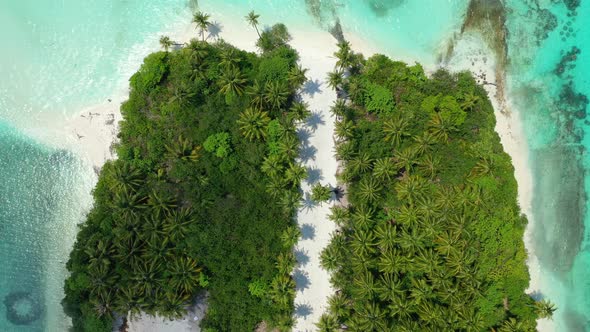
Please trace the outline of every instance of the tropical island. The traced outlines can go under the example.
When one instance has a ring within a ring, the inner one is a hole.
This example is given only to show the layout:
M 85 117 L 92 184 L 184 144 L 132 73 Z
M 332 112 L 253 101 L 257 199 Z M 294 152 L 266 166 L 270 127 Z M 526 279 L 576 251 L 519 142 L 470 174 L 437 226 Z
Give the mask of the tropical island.
M 300 164 L 301 138 L 296 130 L 312 114 L 298 94 L 307 79 L 297 51 L 289 45 L 290 35 L 283 23 L 259 32 L 255 12 L 247 16 L 258 34 L 257 53 L 242 51 L 221 40 L 209 41 L 205 35 L 211 17 L 200 11 L 193 17 L 201 35 L 183 47 L 164 36 L 160 41 L 164 50 L 147 56 L 139 71 L 130 78 L 130 98 L 120 107 L 123 118 L 115 146 L 117 159 L 103 165 L 94 193 L 94 206 L 81 228 L 67 266 L 72 275 L 66 280 L 64 306 L 77 331 L 110 331 L 116 318 L 131 319 L 144 313 L 176 320 L 183 317 L 197 295 L 206 293 L 208 309 L 200 324 L 203 331 L 251 331 L 259 329 L 290 331 L 294 324 L 296 285 L 292 272 L 299 263 L 293 249 L 302 236 L 296 218 L 304 197 L 300 184 L 308 177 L 308 170 Z M 336 158 L 341 162 L 338 187 L 314 185 L 311 200 L 332 202 L 332 220 L 339 226 L 320 258 L 323 269 L 330 271 L 335 292 L 328 302 L 330 306 L 315 326 L 319 331 L 533 331 L 537 317 L 550 317 L 555 308 L 549 301 L 536 302 L 524 292 L 529 282 L 523 238 L 526 220 L 518 208 L 513 167 L 494 130 L 494 110 L 483 88 L 467 72 L 452 74 L 440 69 L 429 78 L 419 64 L 411 66 L 377 55 L 366 58 L 352 51 L 347 41 L 339 41 L 335 71 L 325 74 L 339 97 L 331 109 L 335 120 Z M 335 188 L 343 188 L 344 197 L 337 197 Z

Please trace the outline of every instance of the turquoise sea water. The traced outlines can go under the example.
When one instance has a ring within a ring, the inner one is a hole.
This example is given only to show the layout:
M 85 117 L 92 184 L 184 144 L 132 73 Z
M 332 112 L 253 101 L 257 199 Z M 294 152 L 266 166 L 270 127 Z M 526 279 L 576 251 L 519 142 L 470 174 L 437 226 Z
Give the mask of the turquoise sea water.
M 0 0 L 0 37 L 6 45 L 0 53 L 0 139 L 0 171 L 3 181 L 0 191 L 0 261 L 4 263 L 0 273 L 0 299 L 16 294 L 20 296 L 16 308 L 22 311 L 38 307 L 39 317 L 27 325 L 15 325 L 6 319 L 4 307 L 0 311 L 0 331 L 63 331 L 59 306 L 65 261 L 76 231 L 75 226 L 90 206 L 90 190 L 96 178 L 90 166 L 59 147 L 55 125 L 89 106 L 101 103 L 125 86 L 127 79 L 145 55 L 155 48 L 160 34 L 186 22 L 189 13 L 198 5 L 205 10 L 240 19 L 253 8 L 260 14 L 263 27 L 279 22 L 302 28 L 313 25 L 328 29 L 338 20 L 345 31 L 353 32 L 391 57 L 407 57 L 434 64 L 438 52 L 460 28 L 468 0 L 224 0 L 129 0 L 125 1 L 99 0 L 78 1 L 70 0 Z M 589 0 L 582 0 L 579 8 L 570 10 L 565 6 L 577 3 L 571 0 L 506 0 L 508 15 L 509 95 L 520 111 L 532 151 L 531 160 L 535 177 L 534 218 L 539 225 L 534 235 L 546 285 L 542 295 L 549 296 L 560 308 L 555 318 L 559 331 L 583 331 L 588 330 L 590 279 L 590 238 L 587 227 L 585 190 L 590 188 L 584 172 L 590 164 L 584 146 L 590 146 L 590 138 L 586 138 L 585 102 L 581 95 L 590 93 L 590 81 L 584 74 L 590 72 L 590 36 L 587 31 L 590 9 Z M 554 71 L 566 52 L 574 46 L 581 50 L 561 74 Z
M 535 222 L 533 233 L 534 246 L 541 266 L 543 287 L 541 296 L 548 296 L 559 308 L 554 319 L 557 331 L 590 331 L 590 241 L 587 192 L 590 188 L 590 177 L 586 176 L 590 163 L 587 149 L 590 145 L 590 124 L 586 115 L 590 85 L 590 35 L 588 31 L 590 20 L 590 1 L 545 1 L 538 7 L 533 1 L 508 1 L 510 12 L 508 17 L 509 39 L 509 57 L 512 61 L 509 71 L 509 95 L 520 111 L 531 150 L 531 163 L 533 171 L 535 190 L 533 205 L 533 215 Z

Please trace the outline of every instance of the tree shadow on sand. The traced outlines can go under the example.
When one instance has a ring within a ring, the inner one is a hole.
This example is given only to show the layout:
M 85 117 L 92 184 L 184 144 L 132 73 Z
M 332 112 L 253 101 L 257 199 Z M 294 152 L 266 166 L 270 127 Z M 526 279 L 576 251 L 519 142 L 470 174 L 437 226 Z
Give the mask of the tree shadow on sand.
M 317 152 L 317 148 L 311 145 L 304 145 L 300 148 L 299 159 L 304 163 L 305 163 L 311 160 L 315 160 L 315 156 Z
M 301 238 L 304 240 L 311 240 L 315 238 L 315 228 L 313 225 L 309 224 L 303 224 L 301 227 Z
M 299 139 L 302 145 L 306 145 L 309 144 L 309 139 L 311 138 L 312 134 L 312 133 L 309 129 L 305 128 L 299 128 L 296 132 Z
M 297 304 L 295 307 L 295 316 L 301 317 L 305 319 L 307 319 L 308 316 L 312 314 L 313 310 L 311 306 L 309 304 L 305 303 L 303 304 Z
M 301 206 L 301 210 L 309 211 L 317 206 L 317 202 L 312 199 L 310 194 L 309 193 L 305 193 L 302 202 Z
M 306 179 L 306 183 L 309 185 L 312 185 L 317 183 L 324 179 L 322 172 L 319 168 L 313 168 L 309 167 L 307 170 L 308 175 Z
M 298 291 L 302 291 L 309 288 L 310 284 L 311 284 L 309 278 L 308 273 L 299 269 L 297 269 L 293 274 L 293 279 L 295 280 L 296 286 L 296 290 Z
M 332 194 L 330 198 L 330 200 L 331 202 L 340 201 L 344 198 L 345 194 L 344 189 L 338 186 L 331 188 Z
M 219 39 L 219 37 L 223 29 L 223 26 L 218 22 L 213 22 L 208 26 L 207 33 L 208 31 L 207 39 L 212 38 Z
M 296 259 L 300 266 L 304 266 L 309 262 L 310 258 L 307 252 L 307 250 L 301 249 L 296 249 L 294 252 Z
M 305 82 L 305 83 L 302 88 L 301 92 L 308 95 L 312 97 L 317 93 L 321 93 L 322 92 L 321 88 L 322 84 L 319 80 L 315 79 L 310 79 Z
M 326 124 L 321 113 L 316 111 L 317 112 L 312 112 L 312 114 L 307 118 L 306 123 L 307 127 L 311 128 L 313 131 L 317 130 L 318 126 Z

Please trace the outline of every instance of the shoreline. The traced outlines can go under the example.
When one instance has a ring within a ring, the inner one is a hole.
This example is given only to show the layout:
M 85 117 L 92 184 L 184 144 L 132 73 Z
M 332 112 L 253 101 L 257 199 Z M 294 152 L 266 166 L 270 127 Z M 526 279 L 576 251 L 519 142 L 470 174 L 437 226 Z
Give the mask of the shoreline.
M 497 91 L 495 62 L 493 54 L 478 37 L 466 34 L 459 37 L 453 53 L 445 67 L 454 71 L 470 70 L 481 83 L 482 73 L 489 84 L 484 84 L 496 114 L 496 131 L 500 137 L 503 148 L 511 157 L 518 186 L 518 204 L 528 219 L 524 240 L 528 256 L 527 263 L 530 276 L 529 293 L 541 290 L 541 272 L 534 251 L 531 235 L 534 224 L 532 217 L 533 180 L 529 160 L 529 152 L 518 110 L 513 108 L 506 91 Z M 97 170 L 108 160 L 116 157 L 110 149 L 117 136 L 118 122 L 122 119 L 119 108 L 121 103 L 128 99 L 128 87 L 110 101 L 88 107 L 68 119 L 65 129 L 69 133 L 67 137 L 67 148 L 80 156 Z M 313 254 L 306 266 L 314 264 L 314 268 L 302 268 L 309 287 L 297 291 L 295 315 L 299 306 L 312 306 L 312 311 L 296 327 L 302 330 L 315 328 L 314 322 L 320 317 L 332 291 L 328 273 L 319 267 L 319 253 L 329 242 L 331 232 L 336 229 L 326 217 L 333 202 L 317 208 L 319 215 L 303 216 L 300 211 L 298 218 L 300 226 L 310 222 L 325 229 L 307 244 L 302 241 L 296 246 L 297 250 Z M 336 61 L 331 55 L 335 51 L 336 39 L 328 32 L 319 28 L 287 26 L 292 36 L 291 46 L 299 52 L 301 66 L 310 69 L 308 75 L 312 81 L 321 83 Z M 336 160 L 331 157 L 332 137 L 334 120 L 329 113 L 331 97 L 325 95 L 329 88 L 324 85 L 323 91 L 304 98 L 309 103 L 311 111 L 321 111 L 327 125 L 311 134 L 318 152 L 330 151 L 323 160 L 309 162 L 306 166 L 319 166 L 323 171 L 323 184 L 336 185 L 335 175 L 337 167 Z M 242 15 L 236 17 L 211 10 L 212 20 L 222 26 L 219 37 L 239 48 L 256 53 L 255 43 L 258 38 L 256 31 L 245 22 Z M 391 54 L 378 50 L 376 46 L 344 30 L 344 35 L 355 51 L 363 53 L 366 58 L 375 53 Z M 178 26 L 176 33 L 169 33 L 170 38 L 179 43 L 186 43 L 192 38 L 198 38 L 198 32 L 191 23 Z M 318 291 L 311 281 L 323 279 L 329 284 L 327 291 Z M 538 331 L 552 331 L 550 321 L 538 320 Z M 402 53 L 394 58 L 410 63 L 414 59 Z M 431 63 L 422 63 L 426 71 L 431 72 L 439 66 Z M 147 50 L 143 56 L 160 48 L 157 43 Z M 302 188 L 306 193 L 311 185 L 303 183 Z M 310 34 L 318 37 L 319 33 L 324 35 L 318 38 L 309 38 Z M 185 331 L 198 331 L 189 326 Z M 136 71 L 142 62 L 135 64 Z M 316 277 L 325 273 L 323 278 Z M 124 81 L 127 86 L 127 76 Z
M 541 267 L 535 252 L 533 233 L 535 228 L 534 216 L 532 212 L 532 206 L 534 191 L 534 179 L 529 157 L 530 152 L 519 110 L 514 106 L 510 99 L 506 83 L 501 86 L 496 85 L 497 77 L 503 75 L 506 82 L 506 73 L 499 73 L 496 66 L 496 60 L 494 54 L 475 33 L 466 33 L 459 38 L 446 67 L 453 70 L 469 70 L 475 76 L 477 81 L 483 85 L 493 106 L 496 119 L 495 131 L 499 136 L 504 150 L 511 158 L 518 189 L 517 200 L 522 213 L 528 218 L 523 238 L 527 257 L 526 263 L 529 274 L 529 286 L 526 290 L 528 294 L 542 294 L 541 290 L 546 288 L 543 282 Z M 537 331 L 542 332 L 555 331 L 555 323 L 548 319 L 537 319 Z

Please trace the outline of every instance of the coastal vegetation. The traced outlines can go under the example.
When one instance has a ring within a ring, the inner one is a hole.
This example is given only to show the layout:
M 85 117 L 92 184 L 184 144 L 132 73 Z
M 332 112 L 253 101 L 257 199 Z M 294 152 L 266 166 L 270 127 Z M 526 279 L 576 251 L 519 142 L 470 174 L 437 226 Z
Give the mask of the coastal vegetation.
M 347 188 L 346 202 L 333 207 L 331 217 L 339 226 L 330 244 L 321 254 L 321 265 L 331 272 L 331 281 L 337 292 L 329 299 L 329 310 L 317 324 L 319 331 L 339 331 L 345 326 L 348 331 L 534 331 L 537 317 L 550 317 L 555 309 L 549 302 L 536 302 L 524 293 L 529 281 L 523 237 L 526 221 L 517 204 L 517 189 L 510 158 L 503 150 L 498 136 L 494 131 L 495 120 L 492 106 L 484 91 L 467 72 L 453 74 L 441 69 L 428 78 L 420 64 L 410 66 L 377 54 L 366 60 L 351 50 L 348 42 L 339 43 L 337 68 L 327 76 L 329 83 L 341 96 L 331 110 L 336 117 L 337 155 L 343 166 L 337 177 Z
M 194 16 L 200 36 L 181 49 L 169 51 L 173 43 L 167 36 L 160 40 L 165 51 L 149 55 L 137 73 L 130 78 L 130 98 L 121 107 L 123 118 L 116 146 L 117 160 L 107 162 L 102 169 L 94 193 L 94 206 L 81 226 L 67 266 L 71 274 L 65 283 L 64 309 L 72 318 L 74 331 L 110 331 L 115 316 L 137 315 L 140 311 L 173 319 L 182 316 L 197 294 L 205 290 L 209 294 L 207 315 L 200 324 L 205 331 L 251 331 L 264 320 L 268 326 L 286 330 L 291 326 L 295 285 L 291 275 L 295 262 L 292 248 L 300 235 L 293 218 L 301 198 L 299 184 L 307 171 L 294 160 L 300 148 L 294 126 L 309 115 L 306 105 L 295 100 L 295 92 L 305 81 L 305 70 L 297 66 L 298 54 L 287 44 L 290 38 L 285 26 L 279 25 L 261 33 L 260 43 L 261 54 L 247 53 L 221 41 L 209 44 L 205 35 L 211 17 L 203 12 Z M 252 13 L 248 18 L 255 28 L 259 17 Z

